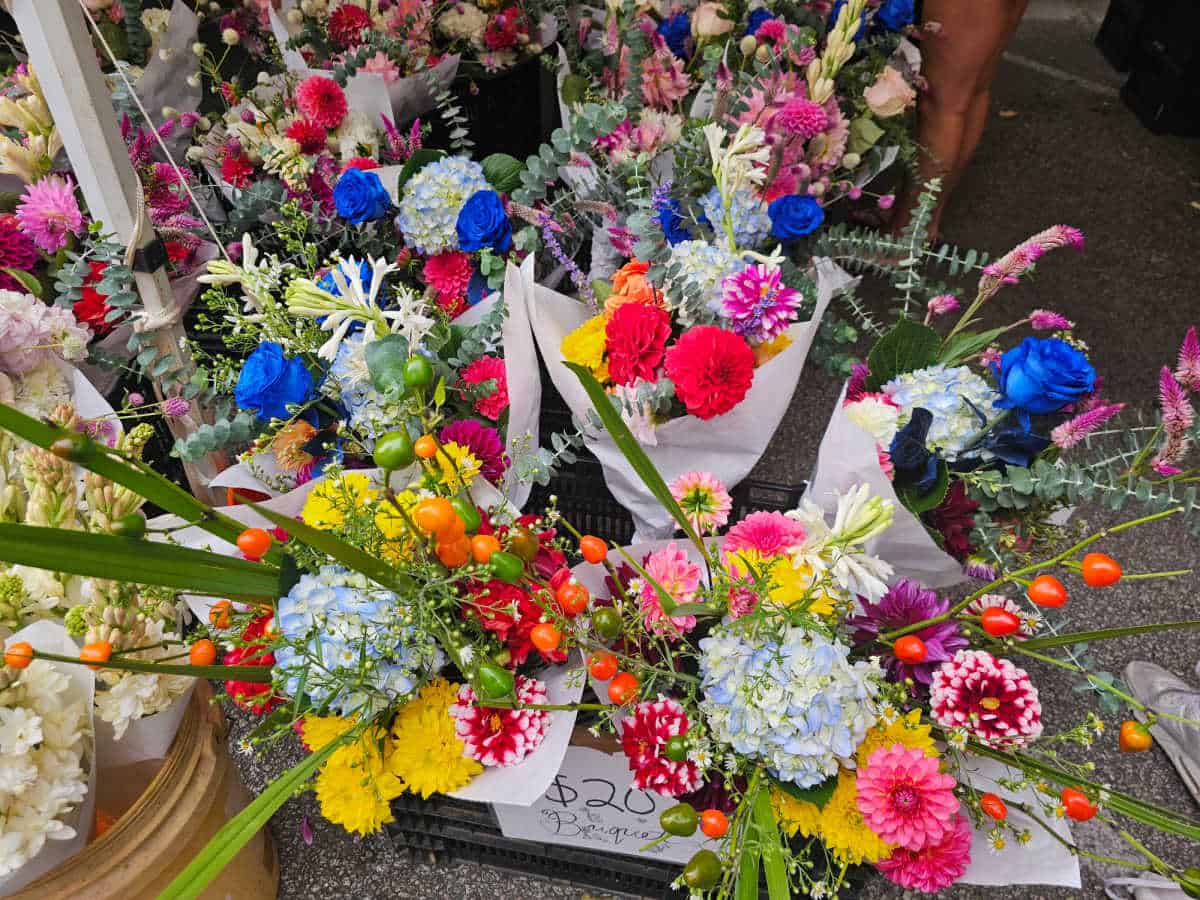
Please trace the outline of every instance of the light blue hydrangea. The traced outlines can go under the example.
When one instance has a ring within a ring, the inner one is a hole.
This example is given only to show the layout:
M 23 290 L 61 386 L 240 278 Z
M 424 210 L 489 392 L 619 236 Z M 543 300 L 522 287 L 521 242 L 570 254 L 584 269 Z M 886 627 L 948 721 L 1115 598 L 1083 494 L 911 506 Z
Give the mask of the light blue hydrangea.
M 400 598 L 361 575 L 339 566 L 323 566 L 317 574 L 305 574 L 279 603 L 276 619 L 286 645 L 276 650 L 274 676 L 280 691 L 291 697 L 302 691 L 317 705 L 328 703 L 329 708 L 342 715 L 401 699 L 412 692 L 422 674 L 438 670 L 444 663 L 443 654 L 432 639 L 402 622 L 404 608 Z
M 721 304 L 721 285 L 724 278 L 741 270 L 745 265 L 728 250 L 703 240 L 687 240 L 675 244 L 671 249 L 668 266 L 673 272 L 678 266 L 678 274 L 673 275 L 671 287 L 680 294 L 698 292 L 698 304 L 687 300 L 683 301 L 677 311 L 680 323 L 685 326 L 713 323 Z
M 367 450 L 372 449 L 373 439 L 394 428 L 402 416 L 398 405 L 388 400 L 375 388 L 367 366 L 365 352 L 366 343 L 364 333 L 360 331 L 342 341 L 329 371 L 329 384 L 337 388 L 336 399 L 340 399 L 348 414 L 347 423 L 367 444 Z
M 999 413 L 996 404 L 1000 396 L 985 380 L 966 366 L 948 368 L 941 364 L 897 376 L 885 385 L 884 389 L 901 408 L 898 428 L 907 423 L 912 410 L 918 407 L 928 409 L 934 418 L 927 440 L 927 447 L 941 451 L 944 458 L 952 460 L 982 428 L 984 424 L 976 410 L 989 421 Z
M 407 246 L 424 255 L 431 255 L 459 248 L 456 225 L 459 214 L 466 201 L 477 191 L 491 189 L 479 164 L 465 157 L 447 156 L 425 165 L 405 184 L 400 200 L 396 224 L 402 233 Z
M 766 204 L 759 197 L 755 190 L 747 185 L 735 190 L 731 198 L 731 218 L 735 241 L 739 250 L 753 250 L 758 248 L 770 237 L 771 221 Z M 727 243 L 723 226 L 724 214 L 720 193 L 715 186 L 698 201 L 720 242 Z
M 762 761 L 777 779 L 808 788 L 837 773 L 840 765 L 851 766 L 855 750 L 876 720 L 874 700 L 884 673 L 874 661 L 848 661 L 849 647 L 821 634 L 794 627 L 787 629 L 781 642 L 734 626 L 721 629 L 700 641 L 700 671 L 704 696 L 701 706 L 715 740 L 730 745 L 735 752 Z

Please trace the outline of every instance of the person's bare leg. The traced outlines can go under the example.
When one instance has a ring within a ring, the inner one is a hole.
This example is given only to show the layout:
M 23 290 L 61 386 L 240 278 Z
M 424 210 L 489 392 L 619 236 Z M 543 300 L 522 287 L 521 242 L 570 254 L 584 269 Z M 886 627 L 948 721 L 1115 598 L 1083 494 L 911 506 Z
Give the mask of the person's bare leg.
M 979 93 L 978 89 L 988 68 L 999 55 L 1015 27 L 1013 11 L 1024 0 L 976 0 L 967 4 L 959 0 L 926 0 L 925 21 L 941 23 L 941 33 L 922 42 L 922 72 L 928 83 L 928 89 L 919 100 L 917 141 L 920 147 L 917 177 L 904 194 L 892 226 L 893 232 L 899 232 L 906 225 L 926 181 L 934 177 L 955 180 L 965 160 L 959 160 L 969 126 L 977 126 L 971 115 Z M 936 236 L 949 191 L 943 189 L 929 229 L 931 239 Z M 986 104 L 982 114 L 986 118 Z

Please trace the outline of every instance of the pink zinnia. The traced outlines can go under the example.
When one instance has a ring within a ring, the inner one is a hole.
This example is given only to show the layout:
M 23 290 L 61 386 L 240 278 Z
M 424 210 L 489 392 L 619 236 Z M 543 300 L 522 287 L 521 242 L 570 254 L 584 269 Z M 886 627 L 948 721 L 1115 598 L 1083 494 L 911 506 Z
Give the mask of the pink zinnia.
M 462 685 L 458 699 L 448 712 L 456 720 L 455 727 L 457 737 L 464 743 L 464 754 L 486 766 L 510 766 L 519 763 L 542 743 L 551 720 L 550 714 L 547 710 L 529 709 L 508 709 L 478 706 L 474 692 L 469 685 Z M 545 683 L 522 675 L 516 675 L 516 699 L 523 704 L 547 704 L 548 698 Z
M 665 756 L 665 746 L 669 738 L 685 734 L 689 727 L 689 721 L 682 706 L 672 698 L 636 703 L 630 714 L 621 720 L 620 727 L 622 745 L 630 769 L 634 774 L 634 785 L 638 790 L 653 791 L 666 797 L 676 797 L 699 789 L 703 781 L 699 768 L 691 761 L 676 762 Z
M 493 420 L 498 420 L 509 404 L 505 363 L 501 357 L 484 356 L 476 360 L 461 370 L 460 379 L 466 385 L 476 385 L 491 381 L 495 381 L 495 388 L 489 393 L 476 399 L 474 405 L 475 410 L 482 415 Z
M 1030 325 L 1035 330 L 1069 330 L 1074 328 L 1074 323 L 1058 313 L 1048 310 L 1039 309 L 1032 312 L 1030 316 Z
M 1062 449 L 1068 449 L 1080 443 L 1083 439 L 1109 420 L 1123 409 L 1125 404 L 1119 403 L 1099 406 L 1082 413 L 1060 424 L 1051 431 L 1051 438 L 1054 444 Z
M 731 498 L 722 482 L 709 472 L 693 471 L 679 476 L 670 485 L 670 491 L 697 532 L 715 531 L 727 523 L 732 504 Z
M 48 253 L 55 253 L 67 245 L 69 233 L 78 237 L 83 232 L 84 220 L 75 196 L 75 183 L 69 178 L 51 175 L 27 186 L 24 195 L 17 207 L 16 214 L 22 229 L 39 248 Z
M 327 129 L 337 128 L 345 118 L 348 108 L 345 95 L 341 87 L 333 80 L 323 76 L 313 75 L 300 82 L 295 91 L 295 100 L 297 108 L 304 117 Z
M 747 339 L 765 344 L 787 329 L 803 301 L 803 295 L 782 283 L 782 273 L 778 267 L 759 264 L 750 266 L 738 273 L 726 277 L 722 283 L 722 307 L 734 331 Z
M 443 297 L 457 299 L 466 295 L 472 272 L 471 262 L 467 254 L 457 251 L 448 251 L 427 258 L 422 269 L 422 275 L 426 283 L 437 291 L 440 300 Z
M 916 851 L 900 848 L 895 849 L 888 858 L 877 861 L 876 868 L 889 880 L 902 887 L 929 893 L 937 893 L 950 886 L 964 875 L 971 861 L 970 851 L 972 839 L 972 831 L 965 817 L 959 814 L 954 820 L 952 829 L 946 833 L 942 840 Z
M 939 758 L 925 755 L 922 749 L 893 743 L 890 747 L 876 749 L 868 759 L 867 767 L 859 771 L 857 778 L 857 806 L 867 826 L 884 841 L 911 850 L 918 850 L 941 841 L 953 830 L 959 802 L 954 793 L 956 782 L 953 776 L 939 772 Z
M 806 537 L 806 532 L 800 523 L 777 511 L 759 511 L 751 514 L 730 528 L 725 538 L 724 549 L 728 554 L 744 550 L 755 551 L 766 557 L 779 555 L 803 543 Z
M 663 589 L 676 604 L 694 603 L 701 579 L 701 568 L 689 559 L 686 552 L 671 542 L 664 548 L 648 555 L 643 562 L 644 571 L 654 583 L 645 580 L 641 588 L 639 600 L 644 622 L 649 630 L 675 639 L 696 626 L 695 616 L 666 616 L 657 587 Z
M 959 650 L 953 659 L 943 663 L 933 674 L 930 698 L 932 718 L 946 728 L 963 728 L 983 743 L 1004 747 L 1022 746 L 1042 734 L 1041 707 L 1037 690 L 1026 672 L 1008 660 L 996 658 L 986 651 Z
M 1177 368 L 1175 372 L 1176 379 L 1191 391 L 1200 391 L 1200 343 L 1195 326 L 1190 326 L 1180 347 Z

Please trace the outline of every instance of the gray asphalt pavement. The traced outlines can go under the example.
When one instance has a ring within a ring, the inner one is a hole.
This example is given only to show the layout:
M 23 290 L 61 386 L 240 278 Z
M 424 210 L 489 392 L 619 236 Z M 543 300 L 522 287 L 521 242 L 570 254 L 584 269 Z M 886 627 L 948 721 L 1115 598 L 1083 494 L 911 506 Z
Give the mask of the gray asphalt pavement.
M 1050 307 L 1078 321 L 1112 397 L 1150 410 L 1160 366 L 1170 362 L 1187 325 L 1200 322 L 1193 266 L 1200 253 L 1200 142 L 1150 135 L 1114 95 L 1120 81 L 1091 45 L 1103 0 L 1035 0 L 998 75 L 993 112 L 979 154 L 957 190 L 943 226 L 946 238 L 999 255 L 1026 236 L 1058 221 L 1075 225 L 1087 234 L 1087 253 L 1059 252 L 1043 260 L 1035 282 L 1002 292 L 995 311 L 1003 319 L 1034 307 Z M 281 852 L 281 898 L 572 898 L 597 896 L 578 887 L 472 864 L 439 868 L 398 856 L 383 837 L 358 840 L 323 822 L 310 793 L 290 801 L 269 824 Z M 811 368 L 806 372 L 787 419 L 753 475 L 792 483 L 807 476 L 840 385 Z M 1128 582 L 1106 591 L 1091 591 L 1071 624 L 1083 627 L 1197 618 L 1200 575 L 1168 581 Z M 1166 806 L 1200 817 L 1171 766 L 1158 748 L 1143 756 L 1121 756 L 1112 736 L 1094 754 L 1100 778 Z M 1199 545 L 1182 526 L 1160 524 L 1118 535 L 1103 547 L 1135 571 L 1174 569 L 1193 563 Z M 1170 633 L 1095 646 L 1095 656 L 1114 673 L 1135 657 L 1152 660 L 1195 680 L 1192 667 L 1200 658 L 1200 638 Z M 1090 706 L 1060 671 L 1034 669 L 1033 674 L 1044 699 L 1048 728 L 1078 722 Z M 1086 864 L 1084 890 L 959 887 L 946 896 L 990 900 L 1103 897 L 1102 872 Z M 255 790 L 300 757 L 294 747 L 289 754 L 274 750 L 269 760 L 237 753 L 244 781 Z M 1200 866 L 1200 849 L 1181 841 L 1148 837 L 1149 846 L 1173 859 Z M 1076 829 L 1082 845 L 1100 852 L 1121 854 L 1120 841 L 1099 827 Z M 859 894 L 865 898 L 899 898 L 905 893 L 876 877 Z M 315 835 L 311 846 L 302 841 L 300 825 L 306 815 Z M 1116 520 L 1084 508 L 1078 514 L 1097 524 Z M 246 730 L 245 718 L 233 716 L 234 738 Z

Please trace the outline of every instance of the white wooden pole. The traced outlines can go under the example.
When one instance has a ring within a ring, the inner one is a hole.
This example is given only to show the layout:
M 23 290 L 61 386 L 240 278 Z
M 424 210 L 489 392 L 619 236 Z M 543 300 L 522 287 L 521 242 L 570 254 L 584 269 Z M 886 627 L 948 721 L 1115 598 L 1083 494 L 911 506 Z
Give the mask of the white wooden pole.
M 127 244 L 138 233 L 137 249 L 145 248 L 156 240 L 156 234 L 140 203 L 141 188 L 119 128 L 110 93 L 102 75 L 78 0 L 7 0 L 19 31 L 92 216 Z M 144 308 L 151 318 L 170 317 L 175 302 L 164 267 L 152 272 L 133 273 Z M 184 332 L 181 322 L 159 330 L 158 348 L 179 366 L 191 371 L 193 363 L 183 344 Z M 209 458 L 184 465 L 191 488 L 201 499 L 211 499 L 208 484 L 220 469 L 218 459 Z M 190 433 L 202 420 L 202 412 L 193 406 L 193 413 L 181 420 L 168 420 L 176 437 Z M 161 386 L 155 381 L 154 389 L 162 400 Z

